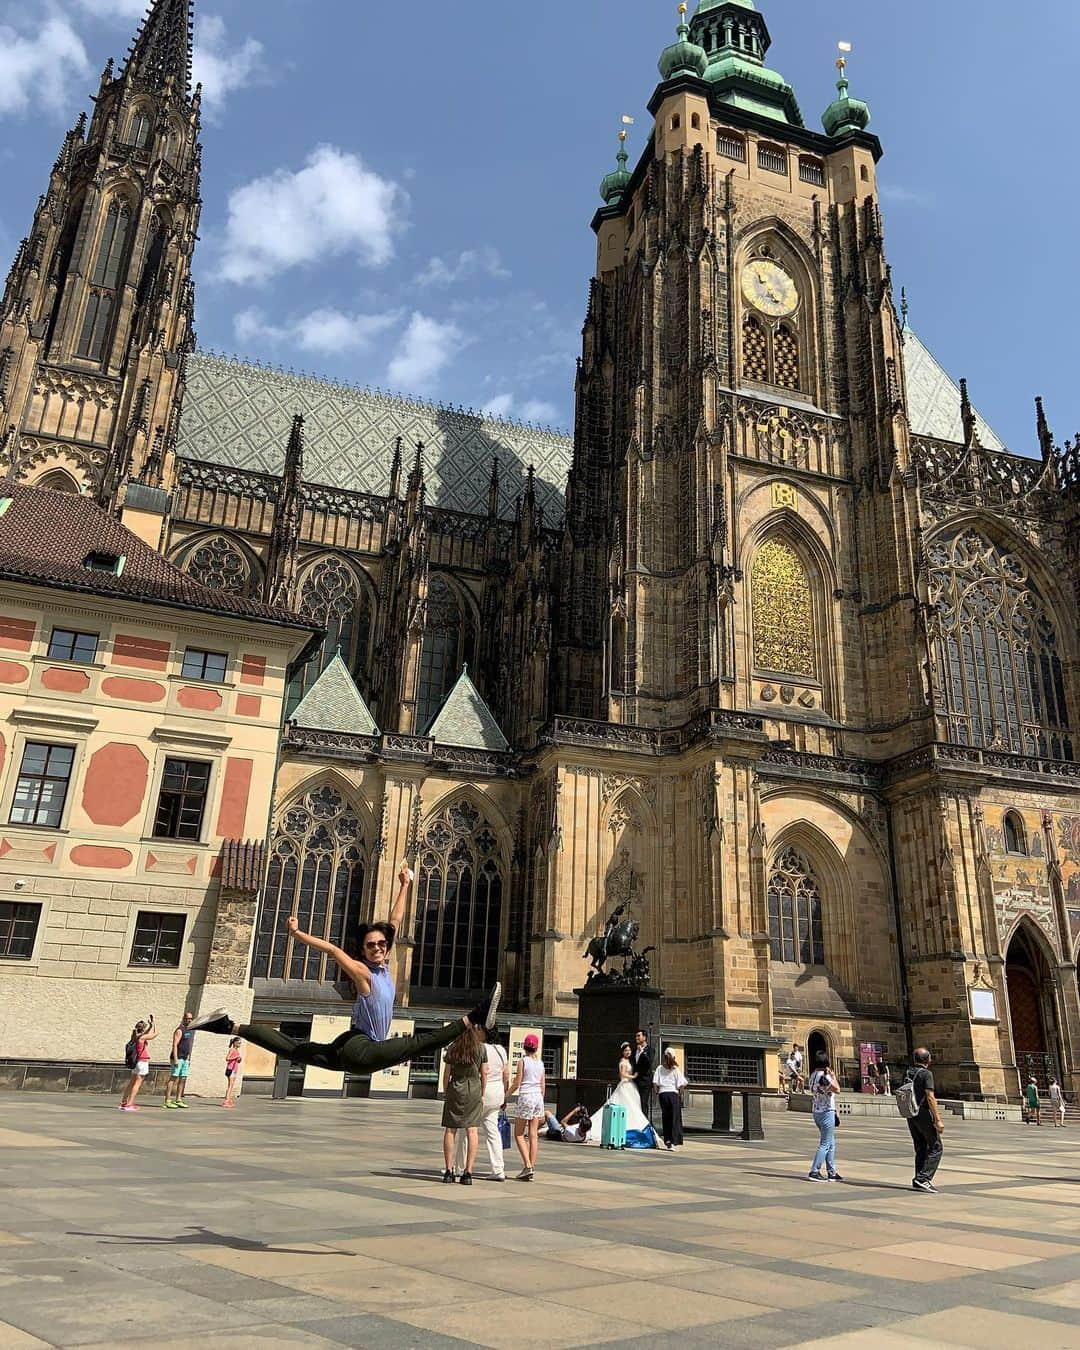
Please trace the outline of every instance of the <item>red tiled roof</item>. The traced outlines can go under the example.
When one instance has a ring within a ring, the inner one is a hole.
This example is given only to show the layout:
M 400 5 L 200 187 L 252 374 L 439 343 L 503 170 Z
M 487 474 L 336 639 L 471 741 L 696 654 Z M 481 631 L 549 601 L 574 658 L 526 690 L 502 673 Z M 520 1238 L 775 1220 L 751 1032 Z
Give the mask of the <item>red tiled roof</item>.
M 120 599 L 141 600 L 238 618 L 270 622 L 317 632 L 319 627 L 286 609 L 208 588 L 184 573 L 89 498 L 77 494 L 30 487 L 9 479 L 0 481 L 0 499 L 10 499 L 10 504 L 0 517 L 0 579 L 40 584 Z M 88 568 L 85 561 L 90 553 L 124 556 L 124 566 L 120 575 Z
M 245 841 L 226 839 L 222 843 L 220 881 L 221 888 L 256 892 L 261 888 L 265 862 L 265 844 L 260 841 Z

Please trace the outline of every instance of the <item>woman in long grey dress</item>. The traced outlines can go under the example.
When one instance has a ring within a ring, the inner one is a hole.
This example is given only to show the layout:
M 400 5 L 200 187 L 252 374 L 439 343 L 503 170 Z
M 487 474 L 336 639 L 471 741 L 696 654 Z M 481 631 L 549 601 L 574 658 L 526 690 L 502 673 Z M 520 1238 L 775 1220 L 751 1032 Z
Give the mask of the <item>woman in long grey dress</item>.
M 482 1122 L 484 1089 L 486 1085 L 487 1067 L 483 1057 L 482 1043 L 476 1029 L 470 1026 L 446 1049 L 444 1061 L 442 1126 L 444 1130 L 444 1183 L 454 1183 L 453 1158 L 457 1130 L 466 1130 L 468 1143 L 465 1168 L 460 1177 L 461 1184 L 471 1185 L 478 1143 L 478 1128 Z

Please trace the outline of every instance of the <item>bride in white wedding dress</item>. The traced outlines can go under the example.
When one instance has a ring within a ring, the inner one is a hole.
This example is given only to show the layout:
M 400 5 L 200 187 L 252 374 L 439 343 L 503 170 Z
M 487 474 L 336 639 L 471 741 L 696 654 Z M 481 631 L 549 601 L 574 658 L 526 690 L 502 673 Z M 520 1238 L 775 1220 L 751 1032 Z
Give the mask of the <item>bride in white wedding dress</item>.
M 618 1083 L 608 1099 L 609 1103 L 623 1106 L 626 1113 L 626 1147 L 650 1149 L 658 1147 L 657 1137 L 641 1106 L 639 1091 L 633 1079 L 633 1069 L 630 1043 L 624 1043 L 621 1048 L 621 1054 L 618 1066 Z

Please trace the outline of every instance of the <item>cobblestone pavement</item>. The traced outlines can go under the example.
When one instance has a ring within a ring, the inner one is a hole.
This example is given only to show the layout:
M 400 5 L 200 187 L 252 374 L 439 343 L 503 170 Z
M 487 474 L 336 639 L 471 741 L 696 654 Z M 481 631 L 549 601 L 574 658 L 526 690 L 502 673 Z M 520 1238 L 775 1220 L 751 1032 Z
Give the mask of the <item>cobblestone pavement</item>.
M 675 1154 L 612 1154 L 575 1145 L 544 1144 L 535 1182 L 442 1186 L 437 1103 L 245 1099 L 234 1113 L 197 1101 L 185 1112 L 164 1112 L 149 1101 L 139 1115 L 121 1115 L 110 1098 L 10 1094 L 0 1100 L 0 1346 L 276 1347 L 281 1346 L 567 1347 L 588 1345 L 814 1347 L 1080 1347 L 1080 1131 L 949 1121 L 938 1196 L 911 1192 L 911 1146 L 903 1120 L 844 1120 L 839 1137 L 843 1185 L 813 1185 L 804 1180 L 816 1132 L 807 1116 L 769 1114 L 766 1142 L 751 1145 L 699 1136 Z

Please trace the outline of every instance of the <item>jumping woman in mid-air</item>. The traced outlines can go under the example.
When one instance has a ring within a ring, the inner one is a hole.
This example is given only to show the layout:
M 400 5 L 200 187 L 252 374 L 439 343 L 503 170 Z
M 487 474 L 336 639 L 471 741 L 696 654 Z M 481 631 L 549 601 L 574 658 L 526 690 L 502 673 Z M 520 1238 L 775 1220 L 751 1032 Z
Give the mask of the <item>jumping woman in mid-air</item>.
M 354 985 L 356 996 L 350 1029 L 329 1043 L 301 1042 L 261 1025 L 234 1024 L 225 1009 L 218 1009 L 193 1019 L 188 1030 L 239 1037 L 290 1061 L 334 1071 L 368 1076 L 452 1043 L 462 1032 L 463 1026 L 493 1027 L 501 995 L 501 985 L 497 983 L 484 1000 L 465 1017 L 432 1031 L 389 1039 L 395 999 L 396 954 L 392 951 L 396 932 L 403 920 L 407 895 L 414 874 L 404 865 L 399 872 L 399 889 L 388 921 L 362 924 L 359 931 L 361 959 L 355 959 L 330 942 L 300 930 L 297 919 L 290 916 L 285 926 L 294 940 L 329 955 Z

